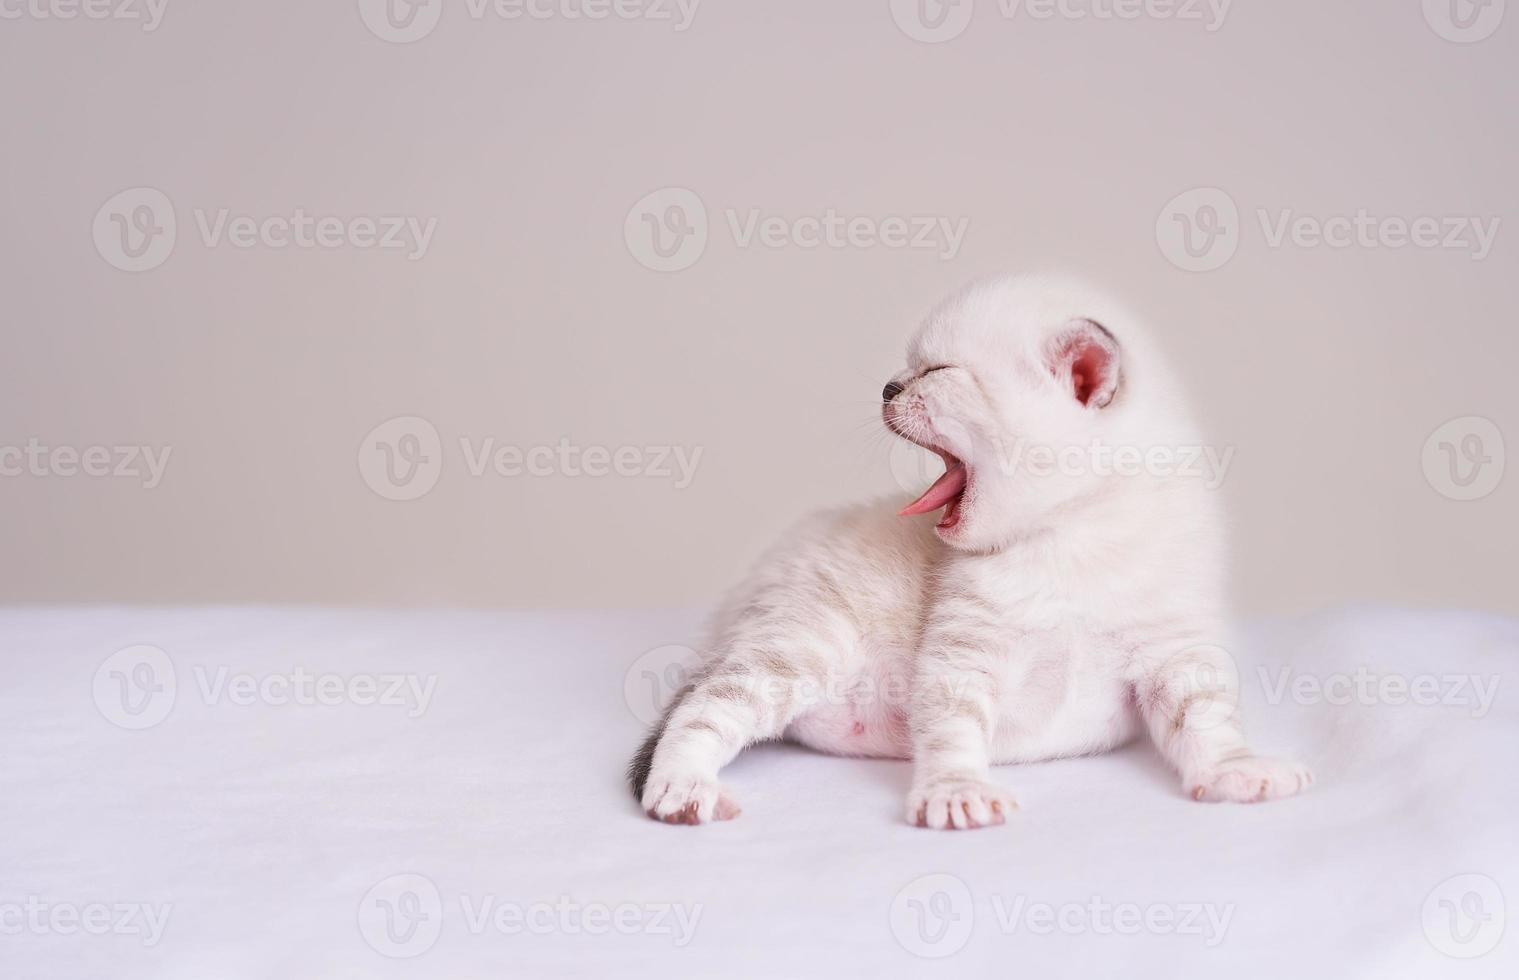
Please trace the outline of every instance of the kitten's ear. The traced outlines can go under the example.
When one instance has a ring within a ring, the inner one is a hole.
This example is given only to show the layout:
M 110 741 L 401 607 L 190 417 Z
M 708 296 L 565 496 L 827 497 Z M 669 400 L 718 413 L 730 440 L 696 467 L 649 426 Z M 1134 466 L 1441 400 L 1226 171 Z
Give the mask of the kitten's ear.
M 1073 397 L 1084 406 L 1095 409 L 1105 408 L 1113 399 L 1120 383 L 1120 351 L 1116 340 L 1103 326 L 1091 320 L 1079 319 L 1066 325 L 1047 342 L 1045 350 L 1046 364 L 1058 383 Z

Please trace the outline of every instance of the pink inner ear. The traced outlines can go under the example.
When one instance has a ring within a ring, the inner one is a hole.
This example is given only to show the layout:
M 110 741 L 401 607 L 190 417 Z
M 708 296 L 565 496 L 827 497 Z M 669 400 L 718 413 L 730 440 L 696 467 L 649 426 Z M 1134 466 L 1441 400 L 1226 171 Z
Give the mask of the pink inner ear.
M 1097 344 L 1077 340 L 1073 346 L 1071 366 L 1071 373 L 1074 396 L 1084 405 L 1088 405 L 1093 395 L 1106 387 L 1112 366 L 1113 359 L 1109 351 Z
M 1079 321 L 1064 333 L 1053 339 L 1047 349 L 1050 371 L 1059 380 L 1070 379 L 1071 393 L 1082 406 L 1099 409 L 1105 407 L 1112 401 L 1118 386 L 1119 350 L 1111 335 L 1097 324 L 1086 321 Z

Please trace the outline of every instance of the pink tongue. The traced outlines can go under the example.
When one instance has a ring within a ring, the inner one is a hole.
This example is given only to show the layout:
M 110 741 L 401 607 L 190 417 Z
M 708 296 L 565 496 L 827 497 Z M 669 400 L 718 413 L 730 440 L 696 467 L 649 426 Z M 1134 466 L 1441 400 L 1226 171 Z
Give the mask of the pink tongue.
M 947 468 L 945 473 L 919 498 L 898 512 L 898 516 L 908 516 L 922 514 L 936 510 L 948 504 L 964 491 L 967 481 L 967 472 L 963 463 L 956 461 Z

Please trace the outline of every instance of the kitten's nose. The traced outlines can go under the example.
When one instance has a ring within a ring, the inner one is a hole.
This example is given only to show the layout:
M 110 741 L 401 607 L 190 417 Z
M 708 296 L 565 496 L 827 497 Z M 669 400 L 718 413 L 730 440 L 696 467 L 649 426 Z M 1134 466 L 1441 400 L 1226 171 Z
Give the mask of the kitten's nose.
M 904 386 L 894 381 L 890 381 L 884 387 L 882 393 L 882 398 L 884 402 L 889 402 L 893 400 L 895 396 L 899 394 L 904 390 Z

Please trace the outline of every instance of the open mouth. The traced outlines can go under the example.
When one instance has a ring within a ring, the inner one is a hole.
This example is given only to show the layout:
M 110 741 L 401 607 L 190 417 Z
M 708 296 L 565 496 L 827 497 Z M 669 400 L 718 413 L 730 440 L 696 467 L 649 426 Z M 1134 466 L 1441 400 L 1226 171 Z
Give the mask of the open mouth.
M 946 470 L 921 496 L 898 512 L 899 516 L 909 516 L 927 513 L 944 507 L 944 511 L 936 527 L 944 531 L 959 524 L 963 497 L 968 484 L 968 470 L 962 461 L 946 451 L 928 446 L 945 462 Z
M 903 430 L 891 416 L 886 419 L 889 428 L 899 436 L 937 454 L 945 463 L 945 472 L 919 497 L 898 512 L 898 516 L 911 516 L 924 514 L 943 508 L 944 512 L 936 526 L 941 530 L 947 530 L 957 526 L 960 520 L 962 503 L 969 481 L 969 472 L 964 462 L 948 451 L 915 438 Z

